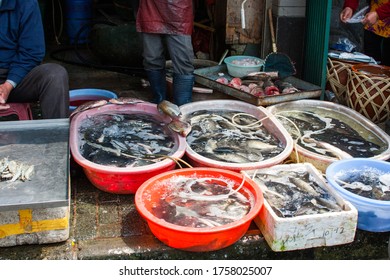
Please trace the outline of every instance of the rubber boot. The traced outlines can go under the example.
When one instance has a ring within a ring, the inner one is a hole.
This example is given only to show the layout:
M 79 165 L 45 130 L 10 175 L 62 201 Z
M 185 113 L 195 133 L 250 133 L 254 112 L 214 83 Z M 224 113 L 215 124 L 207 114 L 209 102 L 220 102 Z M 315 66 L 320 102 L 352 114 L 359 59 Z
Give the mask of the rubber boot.
M 162 101 L 166 99 L 166 90 L 167 92 L 166 85 L 166 72 L 163 68 L 162 70 L 146 70 L 147 75 L 154 97 L 153 103 L 158 104 Z
M 173 103 L 174 103 L 179 106 L 192 102 L 192 94 L 194 82 L 195 78 L 194 75 L 186 75 L 174 74 L 173 77 Z

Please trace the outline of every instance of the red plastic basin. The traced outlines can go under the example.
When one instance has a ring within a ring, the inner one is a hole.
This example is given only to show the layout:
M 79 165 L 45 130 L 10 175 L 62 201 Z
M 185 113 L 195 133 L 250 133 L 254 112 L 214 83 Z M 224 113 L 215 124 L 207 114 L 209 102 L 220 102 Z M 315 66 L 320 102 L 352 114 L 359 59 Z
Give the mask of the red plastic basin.
M 250 192 L 254 198 L 254 202 L 248 213 L 241 219 L 224 225 L 205 228 L 198 228 L 181 226 L 170 223 L 153 215 L 151 209 L 159 204 L 160 199 L 165 193 L 170 179 L 179 176 L 201 178 L 210 177 L 218 179 L 224 178 L 235 181 L 234 189 L 240 186 L 245 175 L 232 171 L 213 168 L 188 168 L 169 171 L 151 178 L 142 184 L 135 194 L 135 204 L 138 211 L 142 217 L 146 220 L 151 231 L 160 241 L 169 246 L 181 250 L 198 252 L 219 250 L 231 245 L 239 240 L 247 231 L 253 218 L 259 213 L 263 205 L 263 194 L 254 181 L 246 177 L 243 185 L 239 192 L 248 198 Z M 158 183 L 158 188 L 153 186 Z
M 92 184 L 99 189 L 103 191 L 118 194 L 131 194 L 135 193 L 141 184 L 148 179 L 163 172 L 174 169 L 176 163 L 170 159 L 165 159 L 159 162 L 144 166 L 134 167 L 116 167 L 97 164 L 88 160 L 82 156 L 79 149 L 81 141 L 81 137 L 78 131 L 83 120 L 96 114 L 107 113 L 130 114 L 135 114 L 139 113 L 152 115 L 156 119 L 160 120 L 166 123 L 170 123 L 170 118 L 159 113 L 156 105 L 148 102 L 122 105 L 111 104 L 81 112 L 73 117 L 70 126 L 70 145 L 71 153 L 76 163 L 83 167 L 84 172 Z M 171 133 L 175 143 L 174 151 L 170 156 L 173 158 L 180 158 L 184 155 L 186 146 L 185 139 L 176 133 Z

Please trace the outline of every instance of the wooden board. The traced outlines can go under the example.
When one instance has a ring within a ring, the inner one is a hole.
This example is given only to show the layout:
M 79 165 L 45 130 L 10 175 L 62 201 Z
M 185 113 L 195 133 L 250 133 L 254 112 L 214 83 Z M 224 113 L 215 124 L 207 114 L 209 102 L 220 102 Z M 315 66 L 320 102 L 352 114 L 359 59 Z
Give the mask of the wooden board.
M 244 5 L 245 23 L 245 29 L 242 28 L 241 17 L 241 6 L 244 0 L 227 0 L 226 21 L 226 44 L 257 44 L 261 43 L 261 41 L 265 17 L 265 0 L 247 0 Z

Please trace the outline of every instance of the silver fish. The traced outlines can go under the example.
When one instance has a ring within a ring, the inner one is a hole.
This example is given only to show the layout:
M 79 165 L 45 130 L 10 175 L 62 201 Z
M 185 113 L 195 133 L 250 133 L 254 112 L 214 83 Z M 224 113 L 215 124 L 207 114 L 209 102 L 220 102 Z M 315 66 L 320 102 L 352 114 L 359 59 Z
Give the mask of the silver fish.
M 109 103 L 108 102 L 107 100 L 98 100 L 96 101 L 90 101 L 83 104 L 79 106 L 70 114 L 70 118 L 71 118 L 75 115 L 81 112 L 94 108 L 100 107 L 105 105 Z

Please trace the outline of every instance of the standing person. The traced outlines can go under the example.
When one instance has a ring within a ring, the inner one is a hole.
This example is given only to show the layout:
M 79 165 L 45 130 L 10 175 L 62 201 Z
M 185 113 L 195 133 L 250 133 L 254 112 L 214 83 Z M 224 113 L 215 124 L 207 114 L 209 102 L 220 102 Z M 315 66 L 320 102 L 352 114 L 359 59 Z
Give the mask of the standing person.
M 45 54 L 45 45 L 43 25 L 39 7 L 37 0 L 0 0 L 0 110 L 9 108 L 6 102 L 22 103 L 39 102 L 41 107 L 42 115 L 43 119 L 65 118 L 69 116 L 69 91 L 68 72 L 61 66 L 53 63 L 41 64 Z
M 192 90 L 194 82 L 193 50 L 191 36 L 193 28 L 193 7 L 192 0 L 140 0 L 137 15 L 136 23 L 137 31 L 141 33 L 143 45 L 143 64 L 154 95 L 154 102 L 159 103 L 166 98 L 166 73 L 165 46 L 166 46 L 173 64 L 173 103 L 179 106 L 188 103 L 192 101 Z
M 371 0 L 369 12 L 365 16 L 362 22 L 364 25 L 364 50 L 365 54 L 372 57 L 384 65 L 390 66 L 390 0 Z M 360 0 L 345 0 L 343 9 L 340 15 L 340 21 L 345 22 L 352 17 L 358 6 Z

